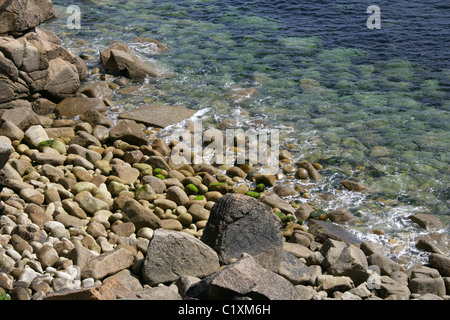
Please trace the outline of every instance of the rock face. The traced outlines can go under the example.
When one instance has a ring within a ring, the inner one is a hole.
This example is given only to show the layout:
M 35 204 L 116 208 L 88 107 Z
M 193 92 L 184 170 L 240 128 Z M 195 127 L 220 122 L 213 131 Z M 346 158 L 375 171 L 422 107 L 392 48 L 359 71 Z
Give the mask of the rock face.
M 272 212 L 270 207 L 251 197 L 239 194 L 228 194 L 218 200 L 212 209 L 201 240 L 210 246 L 217 252 L 222 263 L 225 263 L 234 258 L 240 258 L 244 252 L 254 256 L 272 246 L 282 246 L 283 238 L 281 231 L 282 225 L 280 221 Z
M 0 0 L 0 34 L 12 32 L 22 32 L 39 25 L 55 17 L 56 16 L 51 0 L 16 0 L 12 1 L 4 0 Z
M 219 267 L 219 261 L 217 253 L 198 239 L 189 234 L 170 230 L 161 229 L 157 229 L 147 249 L 147 254 L 142 271 L 142 275 L 145 282 L 152 286 L 177 280 L 181 276 L 193 276 L 202 278 L 214 273 Z
M 76 93 L 80 85 L 80 80 L 86 76 L 86 66 L 80 58 L 72 54 L 61 46 L 59 40 L 56 35 L 49 31 L 44 31 L 37 28 L 34 32 L 29 32 L 20 38 L 0 37 L 0 65 L 3 65 L 0 80 L 0 88 L 2 88 L 0 96 L 0 108 L 10 108 L 14 106 L 13 101 L 22 99 L 26 100 L 33 95 L 37 93 L 51 100 L 58 101 Z
M 57 102 L 76 93 L 80 85 L 80 80 L 85 78 L 87 74 L 87 67 L 81 59 L 62 47 L 59 39 L 53 32 L 41 29 L 36 26 L 55 17 L 52 2 L 48 0 L 19 0 L 15 1 L 3 0 L 0 3 L 0 109 L 10 109 L 22 106 L 31 107 L 37 101 L 36 107 L 41 108 L 44 101 L 48 101 L 47 105 L 53 103 L 49 99 Z
M 310 220 L 309 225 L 310 229 L 310 233 L 314 235 L 318 241 L 324 241 L 329 238 L 346 242 L 351 244 L 358 245 L 363 242 L 359 238 L 342 228 L 338 226 L 324 221 L 318 220 Z
M 368 268 L 368 262 L 362 250 L 353 245 L 340 242 L 334 240 L 328 239 L 324 243 L 320 251 L 325 258 L 324 265 L 329 273 L 335 276 L 347 276 L 352 279 L 356 286 L 360 284 L 366 280 L 368 276 L 367 272 Z

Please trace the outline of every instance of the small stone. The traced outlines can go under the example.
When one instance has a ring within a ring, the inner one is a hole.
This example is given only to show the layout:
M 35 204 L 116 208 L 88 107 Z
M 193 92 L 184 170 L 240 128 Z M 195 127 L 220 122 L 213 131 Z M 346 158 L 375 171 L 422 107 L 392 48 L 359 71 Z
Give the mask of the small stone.
M 255 182 L 258 184 L 263 183 L 266 187 L 270 187 L 274 186 L 276 181 L 276 177 L 274 175 L 264 174 L 259 174 L 255 175 Z
M 188 212 L 192 217 L 195 220 L 193 221 L 208 220 L 210 213 L 210 212 L 203 207 L 197 204 L 194 204 L 189 207 Z
M 340 223 L 349 221 L 355 218 L 354 217 L 354 216 L 348 209 L 341 207 L 334 210 L 329 211 L 328 213 L 328 217 L 331 221 Z
M 43 245 L 42 248 L 37 251 L 36 256 L 43 268 L 52 267 L 58 261 L 59 257 L 58 253 L 57 252 L 53 247 L 48 245 Z
M 49 140 L 49 138 L 46 132 L 42 126 L 43 125 L 33 125 L 35 126 L 31 126 L 25 131 L 24 136 L 24 140 L 30 147 L 37 148 L 40 143 L 44 141 Z
M 164 219 L 162 220 L 161 221 L 161 227 L 168 230 L 181 231 L 183 228 L 183 226 L 179 220 L 175 219 Z
M 155 199 L 156 197 L 156 193 L 154 189 L 148 184 L 144 184 L 144 185 L 136 190 L 135 194 L 135 198 L 138 200 L 144 200 L 151 201 Z
M 111 226 L 111 230 L 117 235 L 122 237 L 128 237 L 134 233 L 136 229 L 134 224 L 131 222 L 125 222 L 123 223 L 116 223 Z
M 155 206 L 160 208 L 164 210 L 170 209 L 171 210 L 175 210 L 177 207 L 177 203 L 171 200 L 165 199 L 157 199 L 153 202 Z
M 20 195 L 25 201 L 33 203 L 40 205 L 44 203 L 45 197 L 42 193 L 35 189 L 25 188 L 20 191 Z
M 166 190 L 166 199 L 174 201 L 177 205 L 182 205 L 186 204 L 189 200 L 189 198 L 184 190 L 178 186 L 172 186 Z
M 299 179 L 307 179 L 309 175 L 308 176 L 308 172 L 307 170 L 303 168 L 299 168 L 296 172 L 296 178 Z
M 107 232 L 103 224 L 94 220 L 90 220 L 89 224 L 87 226 L 86 232 L 95 238 L 102 237 L 107 237 Z
M 317 278 L 317 283 L 320 287 L 320 290 L 324 290 L 325 291 L 329 294 L 335 291 L 339 291 L 344 292 L 353 288 L 354 288 L 354 284 L 351 278 L 346 276 L 338 276 L 322 275 Z

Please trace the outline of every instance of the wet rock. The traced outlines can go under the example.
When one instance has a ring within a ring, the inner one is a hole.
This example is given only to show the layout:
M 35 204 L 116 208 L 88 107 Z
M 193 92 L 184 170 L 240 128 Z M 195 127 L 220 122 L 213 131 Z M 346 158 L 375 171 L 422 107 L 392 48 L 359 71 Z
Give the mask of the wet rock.
M 273 188 L 274 192 L 281 197 L 285 197 L 290 196 L 297 195 L 298 193 L 294 188 L 286 185 L 278 185 Z
M 98 110 L 94 109 L 89 109 L 87 110 L 81 114 L 80 119 L 80 120 L 88 122 L 93 127 L 100 125 L 109 128 L 113 126 L 114 122 Z
M 170 49 L 165 45 L 159 41 L 154 39 L 151 39 L 143 37 L 138 37 L 138 36 L 133 38 L 133 42 L 137 42 L 147 46 L 145 47 L 149 48 L 148 47 L 152 48 L 154 53 L 157 54 L 161 54 Z
M 353 220 L 354 218 L 353 214 L 347 209 L 342 207 L 341 207 L 334 210 L 328 211 L 328 217 L 331 221 L 339 223 L 341 223 Z
M 414 240 L 416 241 L 416 248 L 429 252 L 433 253 L 437 253 L 446 255 L 450 252 L 448 244 L 449 242 L 449 235 L 444 232 L 440 233 L 436 232 L 431 233 L 417 236 Z
M 248 87 L 250 88 L 233 88 L 231 94 L 231 100 L 235 103 L 240 103 L 245 101 L 255 96 L 259 93 L 257 89 L 253 87 Z
M 434 229 L 440 229 L 444 227 L 443 223 L 442 222 L 438 217 L 432 215 L 426 214 L 417 214 L 409 216 L 409 219 L 414 222 L 421 226 L 421 227 L 429 230 Z
M 219 260 L 216 252 L 196 238 L 186 233 L 182 233 L 170 230 L 156 229 L 149 245 L 142 271 L 142 276 L 146 283 L 152 286 L 159 284 L 177 280 L 179 276 L 193 276 L 201 278 L 208 276 L 216 271 L 219 267 Z
M 10 141 L 18 140 L 22 140 L 24 136 L 24 132 L 13 123 L 9 121 L 4 121 L 0 126 L 0 135 L 2 135 L 7 137 L 12 140 Z
M 350 244 L 356 245 L 360 245 L 362 241 L 357 237 L 353 234 L 342 228 L 334 224 L 330 223 L 320 220 L 309 220 L 309 232 L 314 235 L 315 239 L 319 242 L 324 242 L 329 238 L 334 240 L 343 241 Z
M 238 258 L 245 252 L 251 255 L 257 254 L 272 246 L 282 246 L 282 241 L 283 237 L 281 231 L 282 224 L 278 218 L 273 214 L 271 208 L 257 200 L 245 195 L 235 194 L 227 194 L 218 200 L 212 208 L 208 222 L 205 228 L 201 239 L 218 253 L 221 262 L 226 263 L 233 258 Z
M 295 210 L 294 214 L 296 218 L 302 221 L 304 221 L 309 217 L 311 212 L 314 211 L 314 208 L 310 205 L 307 203 L 303 203 Z
M 125 43 L 117 43 L 101 52 L 101 60 L 105 69 L 115 74 L 124 76 L 130 79 L 142 82 L 147 77 L 152 77 L 156 78 L 161 76 L 161 73 L 153 66 L 141 60 L 136 56 L 131 53 L 128 47 Z
M 37 147 L 41 142 L 49 140 L 47 133 L 41 125 L 34 125 L 30 127 L 25 131 L 24 136 L 24 140 L 30 147 L 37 148 Z
M 311 180 L 316 182 L 322 180 L 322 177 L 315 167 L 307 161 L 305 160 L 297 163 L 296 164 L 298 168 L 302 168 L 306 170 L 308 172 L 308 176 Z M 299 172 L 297 172 L 297 176 L 299 176 Z

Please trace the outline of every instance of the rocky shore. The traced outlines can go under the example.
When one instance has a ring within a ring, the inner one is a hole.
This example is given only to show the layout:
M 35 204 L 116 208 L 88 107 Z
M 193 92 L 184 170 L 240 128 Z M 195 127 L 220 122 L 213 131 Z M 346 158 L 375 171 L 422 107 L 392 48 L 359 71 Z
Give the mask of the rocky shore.
M 363 241 L 339 225 L 356 218 L 347 209 L 341 208 L 327 212 L 311 204 L 289 202 L 287 197 L 300 194 L 308 200 L 308 188 L 283 184 L 285 180 L 316 182 L 321 180 L 321 164 L 296 161 L 288 149 L 282 150 L 277 175 L 262 174 L 252 165 L 221 166 L 208 164 L 176 164 L 172 157 L 179 141 L 165 139 L 157 135 L 160 129 L 190 118 L 195 112 L 180 106 L 151 105 L 118 114 L 117 120 L 109 118 L 114 91 L 149 77 L 173 77 L 138 60 L 124 43 L 115 43 L 100 54 L 105 78 L 101 81 L 82 83 L 89 72 L 84 61 L 62 47 L 57 35 L 39 28 L 39 24 L 54 17 L 50 0 L 19 0 L 14 2 L 0 1 L 0 157 L 3 189 L 0 194 L 0 299 L 27 300 L 216 300 L 220 299 L 319 300 L 402 300 L 419 299 L 448 300 L 450 296 L 450 264 L 446 234 L 434 232 L 443 226 L 435 216 L 418 214 L 409 217 L 430 233 L 417 241 L 416 247 L 429 253 L 429 263 L 406 269 L 392 258 L 390 249 L 376 242 Z M 349 177 L 340 186 L 352 192 L 373 192 Z M 168 49 L 153 39 L 140 39 L 153 42 L 157 53 Z M 28 16 L 22 8 L 33 8 L 36 14 Z

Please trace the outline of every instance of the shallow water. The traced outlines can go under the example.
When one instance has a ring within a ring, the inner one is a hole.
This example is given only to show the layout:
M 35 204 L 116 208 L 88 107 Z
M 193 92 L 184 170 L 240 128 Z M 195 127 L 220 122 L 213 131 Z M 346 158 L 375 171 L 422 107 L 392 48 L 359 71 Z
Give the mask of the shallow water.
M 427 256 L 414 248 L 414 237 L 425 232 L 406 218 L 413 213 L 431 213 L 450 224 L 449 184 L 450 180 L 450 68 L 448 64 L 450 56 L 450 7 L 427 0 L 416 1 L 376 2 L 381 10 L 381 30 L 370 30 L 366 27 L 368 1 L 325 1 L 309 3 L 305 1 L 238 1 L 234 0 L 126 1 L 99 0 L 85 1 L 52 0 L 60 17 L 44 25 L 61 36 L 64 45 L 76 54 L 90 55 L 96 59 L 86 61 L 90 68 L 100 67 L 99 53 L 115 40 L 126 42 L 140 57 L 174 73 L 175 78 L 159 80 L 150 79 L 133 94 L 116 94 L 114 101 L 117 106 L 127 109 L 155 102 L 184 105 L 189 108 L 206 111 L 201 118 L 204 127 L 215 126 L 228 117 L 235 119 L 238 127 L 245 129 L 253 125 L 256 118 L 271 127 L 279 129 L 283 145 L 291 143 L 296 147 L 291 151 L 297 158 L 323 163 L 324 182 L 314 186 L 312 195 L 323 193 L 334 195 L 333 200 L 324 201 L 317 196 L 310 200 L 300 198 L 304 202 L 314 201 L 327 210 L 344 205 L 358 217 L 357 223 L 347 227 L 362 237 L 381 242 L 392 248 L 397 258 L 408 265 Z M 351 177 L 378 191 L 374 197 L 338 190 L 339 182 Z M 131 41 L 136 35 L 160 40 L 171 49 L 162 55 L 154 55 L 150 47 Z M 260 94 L 239 104 L 230 100 L 229 95 L 234 87 L 255 87 Z M 68 30 L 66 9 L 71 3 L 81 7 L 81 29 Z M 372 229 L 384 231 L 382 236 L 373 234 Z

